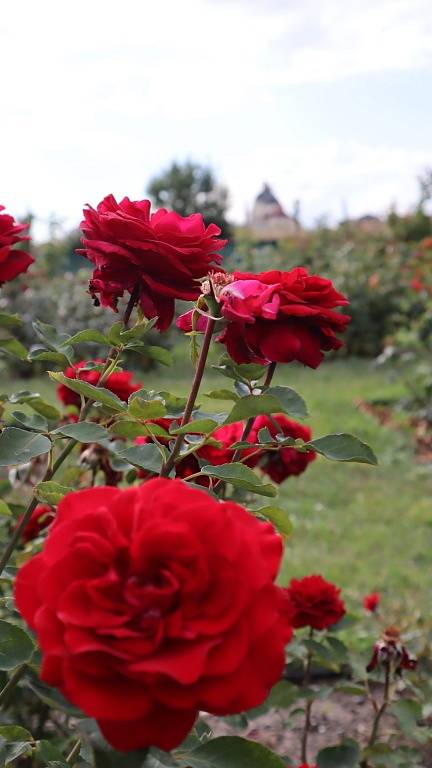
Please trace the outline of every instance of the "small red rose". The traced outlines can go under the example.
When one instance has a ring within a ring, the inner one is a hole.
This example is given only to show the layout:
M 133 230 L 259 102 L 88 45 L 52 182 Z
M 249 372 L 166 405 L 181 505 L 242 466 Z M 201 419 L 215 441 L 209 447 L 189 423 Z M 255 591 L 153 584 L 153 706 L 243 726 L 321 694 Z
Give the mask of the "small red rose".
M 325 630 L 340 621 L 345 614 L 345 603 L 339 598 L 340 590 L 333 584 L 327 581 L 320 575 L 311 575 L 300 579 L 292 579 L 285 591 L 291 623 L 294 628 L 310 627 L 316 630 Z
M 363 605 L 366 610 L 372 613 L 378 612 L 377 611 L 381 600 L 381 596 L 379 592 L 374 592 L 367 595 L 363 598 Z
M 55 512 L 51 506 L 44 504 L 39 504 L 33 511 L 30 518 L 23 531 L 22 536 L 23 541 L 26 543 L 34 539 L 46 528 L 52 523 L 55 518 Z M 17 522 L 17 526 L 21 522 L 22 518 L 21 516 Z
M 126 197 L 118 203 L 113 195 L 108 195 L 95 209 L 90 206 L 84 210 L 84 220 L 80 225 L 84 236 L 82 240 L 83 247 L 80 251 L 95 267 L 89 287 L 93 297 L 104 306 L 116 309 L 119 297 L 138 289 L 141 308 L 147 318 L 158 317 L 157 328 L 164 330 L 168 328 L 173 318 L 175 299 L 194 300 L 201 294 L 199 280 L 206 276 L 211 266 L 219 264 L 222 257 L 218 252 L 225 246 L 227 241 L 219 239 L 221 229 L 214 224 L 205 226 L 202 216 L 197 213 L 187 217 L 162 209 L 152 213 L 150 200 L 132 201 Z
M 347 298 L 337 291 L 330 280 L 314 275 L 309 275 L 306 269 L 299 267 L 287 272 L 273 270 L 257 274 L 236 272 L 231 283 L 221 289 L 219 296 L 222 315 L 229 321 L 218 340 L 226 346 L 228 353 L 236 363 L 254 363 L 285 362 L 298 361 L 312 368 L 317 368 L 324 358 L 323 351 L 340 349 L 342 342 L 336 335 L 345 330 L 350 318 L 334 309 L 348 304 Z
M 260 521 L 235 502 L 214 500 L 204 491 L 188 487 L 184 481 L 158 478 L 128 489 L 97 487 L 71 493 L 62 499 L 42 551 L 21 567 L 16 578 L 15 597 L 17 608 L 37 636 L 42 656 L 41 678 L 48 684 L 59 688 L 70 701 L 97 720 L 103 735 L 117 749 L 125 751 L 154 745 L 168 751 L 183 741 L 201 709 L 221 716 L 258 706 L 281 676 L 285 659 L 284 648 L 291 635 L 283 590 L 275 584 L 283 549 L 281 539 L 270 524 Z
M 279 484 L 291 476 L 297 476 L 304 472 L 311 461 L 316 458 L 316 452 L 301 452 L 292 447 L 282 447 L 277 451 L 264 451 L 260 454 L 256 454 L 245 462 L 252 467 L 257 466 L 275 482 Z M 301 439 L 306 442 L 312 439 L 312 433 L 308 427 L 288 418 L 282 414 L 277 414 L 271 417 L 265 416 L 256 417 L 248 439 L 252 443 L 258 443 L 259 431 L 265 427 L 274 439 L 277 434 L 296 439 Z
M 26 272 L 29 266 L 34 262 L 34 258 L 24 251 L 20 249 L 15 248 L 16 245 L 30 240 L 29 236 L 20 234 L 28 228 L 28 224 L 18 224 L 11 215 L 0 213 L 0 284 L 13 280 L 20 274 Z M 0 205 L 0 212 L 4 210 L 4 206 Z
M 139 383 L 133 383 L 133 373 L 126 371 L 116 371 L 109 376 L 103 386 L 114 394 L 123 401 L 127 402 L 131 394 L 139 390 L 143 385 Z M 101 375 L 101 371 L 92 369 L 84 370 L 88 362 L 82 361 L 72 366 L 68 367 L 64 372 L 65 376 L 71 379 L 78 379 L 84 381 L 93 385 L 97 385 Z M 73 405 L 79 408 L 80 404 L 80 398 L 79 394 L 70 389 L 65 384 L 60 384 L 57 389 L 57 395 L 64 405 Z M 102 364 L 102 360 L 96 360 L 91 362 Z

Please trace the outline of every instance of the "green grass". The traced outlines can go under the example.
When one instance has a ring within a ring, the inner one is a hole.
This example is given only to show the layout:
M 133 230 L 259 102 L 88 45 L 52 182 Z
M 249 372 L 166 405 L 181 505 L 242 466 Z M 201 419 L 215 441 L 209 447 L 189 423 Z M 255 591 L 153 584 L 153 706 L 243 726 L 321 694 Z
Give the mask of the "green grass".
M 374 369 L 370 362 L 358 360 L 342 361 L 325 364 L 317 371 L 295 366 L 286 366 L 276 373 L 275 383 L 292 385 L 305 399 L 310 411 L 309 423 L 315 437 L 331 432 L 345 431 L 353 433 L 371 445 L 378 456 L 379 467 L 333 463 L 319 457 L 301 477 L 288 480 L 282 487 L 280 501 L 294 522 L 294 533 L 288 544 L 283 571 L 283 579 L 318 571 L 340 585 L 352 606 L 356 606 L 362 594 L 377 589 L 383 593 L 384 612 L 387 605 L 389 621 L 402 620 L 406 608 L 413 605 L 425 615 L 429 603 L 432 533 L 432 474 L 429 467 L 418 466 L 415 462 L 408 433 L 380 427 L 373 418 L 360 412 L 355 405 L 355 400 L 396 395 L 399 386 L 389 380 L 388 373 Z M 191 367 L 181 360 L 181 352 L 177 350 L 174 367 L 156 369 L 140 376 L 147 389 L 166 389 L 179 394 L 187 394 Z M 54 386 L 45 378 L 5 383 L 3 390 L 26 389 L 38 391 L 52 401 L 54 395 Z M 229 380 L 213 372 L 204 381 L 202 391 L 229 386 Z M 201 407 L 210 411 L 221 410 L 230 405 L 199 396 Z

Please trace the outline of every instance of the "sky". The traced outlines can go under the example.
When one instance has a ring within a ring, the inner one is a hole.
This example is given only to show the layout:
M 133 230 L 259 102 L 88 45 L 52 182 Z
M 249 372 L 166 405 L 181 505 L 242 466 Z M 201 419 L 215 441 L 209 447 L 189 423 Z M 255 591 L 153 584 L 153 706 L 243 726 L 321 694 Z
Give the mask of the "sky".
M 230 217 L 242 223 L 264 181 L 269 183 L 288 213 L 299 198 L 302 221 L 309 226 L 324 215 L 330 221 L 371 213 L 384 214 L 392 204 L 404 212 L 416 203 L 418 174 L 432 163 L 432 19 L 430 0 L 163 0 L 74 0 L 73 4 L 51 0 L 4 0 L 0 20 L 0 59 L 2 75 L 0 202 L 16 217 L 30 210 L 37 216 L 36 235 L 45 237 L 49 218 L 55 215 L 65 230 L 78 224 L 84 203 L 95 205 L 107 194 L 143 199 L 149 179 L 176 159 L 210 164 L 230 192 Z

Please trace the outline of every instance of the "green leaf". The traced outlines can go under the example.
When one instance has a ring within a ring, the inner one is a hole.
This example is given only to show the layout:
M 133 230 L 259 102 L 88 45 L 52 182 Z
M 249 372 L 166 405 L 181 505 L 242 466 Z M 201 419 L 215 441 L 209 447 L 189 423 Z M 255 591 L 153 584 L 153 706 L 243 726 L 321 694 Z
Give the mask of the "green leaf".
M 398 720 L 403 730 L 408 734 L 412 734 L 422 716 L 422 707 L 420 702 L 410 699 L 402 699 L 392 704 L 390 711 Z
M 217 466 L 205 465 L 201 469 L 202 474 L 220 479 L 233 485 L 233 486 L 242 488 L 264 496 L 273 497 L 277 495 L 277 490 L 273 485 L 269 484 L 264 485 L 253 470 L 239 462 L 224 464 Z
M 31 733 L 26 729 L 20 726 L 16 725 L 2 725 L 0 728 L 0 738 L 4 739 L 9 742 L 20 741 L 33 741 L 33 737 Z
M 21 664 L 30 660 L 34 650 L 34 643 L 28 634 L 18 626 L 0 619 L 0 670 L 11 670 Z
M 166 366 L 171 366 L 173 361 L 171 352 L 163 347 L 151 345 L 144 345 L 140 351 L 142 354 Z
M 189 422 L 182 426 L 170 430 L 171 434 L 175 435 L 182 434 L 192 434 L 196 433 L 201 434 L 209 434 L 219 426 L 219 422 L 209 418 L 201 418 Z
M 364 463 L 375 465 L 378 463 L 375 455 L 370 447 L 351 434 L 343 433 L 327 435 L 304 444 L 331 460 Z
M 57 421 L 60 419 L 61 415 L 59 410 L 50 404 L 45 401 L 42 398 L 32 399 L 33 400 L 28 401 L 28 405 L 36 412 L 44 416 L 50 421 Z
M 219 389 L 217 390 L 213 390 L 209 392 L 204 394 L 205 397 L 213 399 L 222 400 L 226 401 L 227 400 L 232 400 L 235 402 L 240 398 L 235 392 L 228 389 Z
M 6 353 L 21 360 L 27 360 L 27 349 L 23 345 L 23 344 L 16 339 L 11 337 L 7 339 L 0 339 L 0 348 Z
M 55 363 L 64 370 L 69 364 L 69 360 L 63 353 L 45 349 L 39 345 L 33 347 L 28 354 L 27 359 L 32 362 L 35 361 L 47 361 Z
M 32 746 L 27 741 L 18 741 L 16 742 L 3 742 L 0 746 L 0 757 L 1 765 L 6 767 L 10 765 L 20 758 L 23 757 L 30 757 L 33 751 Z
M 283 409 L 281 402 L 275 396 L 264 394 L 262 395 L 248 395 L 240 398 L 234 405 L 225 422 L 227 424 L 243 420 L 260 415 L 280 413 Z
M 40 502 L 52 505 L 57 505 L 59 502 L 65 495 L 73 490 L 72 488 L 65 486 L 53 481 L 44 481 L 36 485 L 34 489 L 36 497 Z
M 119 420 L 112 425 L 109 429 L 109 432 L 113 435 L 122 437 L 133 438 L 140 436 L 148 436 L 152 434 L 158 437 L 170 438 L 170 436 L 168 432 L 160 426 L 152 423 L 144 424 L 135 421 Z
M 82 422 L 66 424 L 59 427 L 52 432 L 53 436 L 58 434 L 72 438 L 77 441 L 83 443 L 100 442 L 109 438 L 109 434 L 107 430 L 100 425 L 93 422 L 88 422 L 84 421 Z
M 128 410 L 131 415 L 138 419 L 148 419 L 162 417 L 166 415 L 166 408 L 163 402 L 159 399 L 144 399 L 140 397 L 135 397 L 130 399 L 128 407 Z
M 0 327 L 7 327 L 18 326 L 23 324 L 23 320 L 16 314 L 12 314 L 0 312 Z
M 285 413 L 293 418 L 305 419 L 308 415 L 308 412 L 306 404 L 304 400 L 296 391 L 289 387 L 285 386 L 275 386 L 266 390 L 266 395 L 273 396 L 281 403 L 281 412 Z
M 6 427 L 0 435 L 0 466 L 7 466 L 23 464 L 35 457 L 48 452 L 51 448 L 51 441 L 45 436 L 14 427 Z
M 226 377 L 239 381 L 244 381 L 248 382 L 258 380 L 267 372 L 267 366 L 255 364 L 236 364 L 228 355 L 224 355 L 217 366 L 213 365 L 212 367 Z
M 360 759 L 360 750 L 358 745 L 355 741 L 347 740 L 339 746 L 325 748 L 318 753 L 317 760 L 317 764 L 318 768 L 356 768 Z
M 191 768 L 285 768 L 285 761 L 262 744 L 236 736 L 222 736 L 208 741 L 184 756 L 182 755 L 183 764 Z
M 135 466 L 157 474 L 158 474 L 162 466 L 162 456 L 157 446 L 153 443 L 146 443 L 148 444 L 139 445 L 119 450 L 116 450 L 115 455 Z
M 36 742 L 36 746 L 35 755 L 43 765 L 51 766 L 54 764 L 60 766 L 67 766 L 63 755 L 59 748 L 47 740 L 41 740 Z
M 117 412 L 125 411 L 127 407 L 125 403 L 120 400 L 117 396 L 108 390 L 102 387 L 97 387 L 78 379 L 71 379 L 58 372 L 47 371 L 51 379 L 66 386 L 73 391 L 100 404 L 104 405 Z
M 10 403 L 15 404 L 25 403 L 35 411 L 50 420 L 58 420 L 61 415 L 58 409 L 44 401 L 41 397 L 39 393 L 33 393 L 26 390 L 25 391 L 21 391 L 11 394 L 8 399 Z
M 42 416 L 38 414 L 27 414 L 23 412 L 19 411 L 14 411 L 11 415 L 14 420 L 19 424 L 30 430 L 44 432 L 48 431 L 48 423 L 46 419 Z
M 8 504 L 2 499 L 0 499 L 0 516 L 7 517 L 11 517 L 12 513 L 10 508 Z
M 264 517 L 271 522 L 279 533 L 286 539 L 292 535 L 293 529 L 292 523 L 285 510 L 274 506 L 267 506 L 253 511 L 254 514 Z
M 68 344 L 71 345 L 79 344 L 84 342 L 88 342 L 95 343 L 103 345 L 109 345 L 110 343 L 108 337 L 103 334 L 99 331 L 95 329 L 86 329 L 78 332 L 68 339 Z
M 94 761 L 95 768 L 143 768 L 146 764 L 145 759 L 149 750 L 147 749 L 132 751 L 126 753 L 121 753 L 107 747 L 104 749 L 97 747 L 94 750 Z
M 161 391 L 156 394 L 161 397 L 165 404 L 168 411 L 167 415 L 172 416 L 177 416 L 183 414 L 187 402 L 187 398 L 178 396 L 166 391 Z

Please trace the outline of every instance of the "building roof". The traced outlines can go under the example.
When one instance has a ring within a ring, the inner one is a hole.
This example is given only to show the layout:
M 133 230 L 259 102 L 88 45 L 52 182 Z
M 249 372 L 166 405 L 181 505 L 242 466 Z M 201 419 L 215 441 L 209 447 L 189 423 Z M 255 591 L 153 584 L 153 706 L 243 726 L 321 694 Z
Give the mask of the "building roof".
M 263 190 L 257 195 L 256 202 L 268 204 L 279 204 L 279 201 L 275 197 L 269 185 L 264 183 Z

